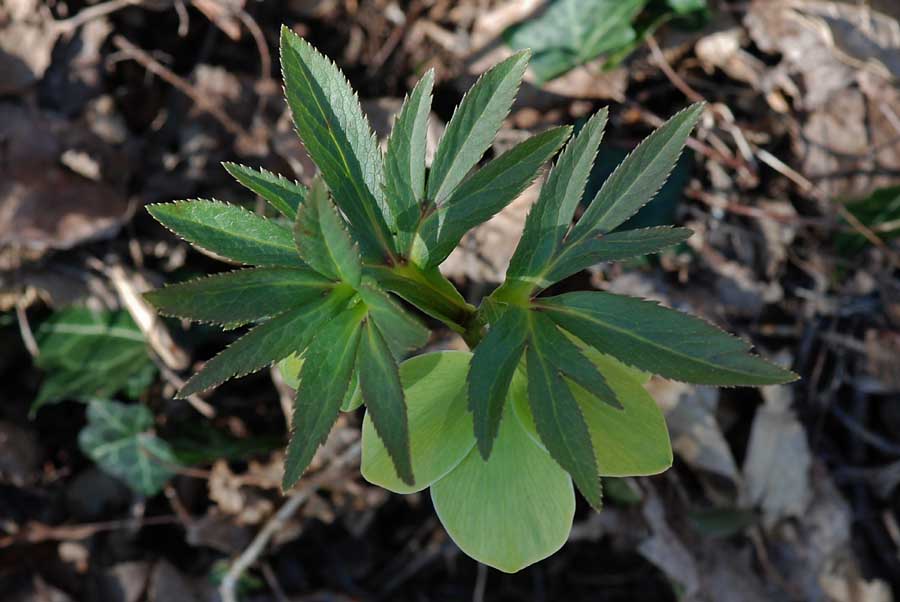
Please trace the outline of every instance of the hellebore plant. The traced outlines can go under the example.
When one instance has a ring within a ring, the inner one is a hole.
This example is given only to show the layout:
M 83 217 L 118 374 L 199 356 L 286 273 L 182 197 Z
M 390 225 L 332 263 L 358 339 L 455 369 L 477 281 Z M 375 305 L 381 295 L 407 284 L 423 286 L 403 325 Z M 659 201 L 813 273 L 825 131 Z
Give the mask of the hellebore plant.
M 163 288 L 147 295 L 162 313 L 232 327 L 257 324 L 203 367 L 179 393 L 193 395 L 277 362 L 297 393 L 283 485 L 288 489 L 299 479 L 341 412 L 366 406 L 362 435 L 362 475 L 371 482 L 400 494 L 429 489 L 439 518 L 459 547 L 473 558 L 504 571 L 516 571 L 555 552 L 567 539 L 575 508 L 574 484 L 593 508 L 601 508 L 601 477 L 657 474 L 672 465 L 672 454 L 664 418 L 643 386 L 650 374 L 705 385 L 764 385 L 792 381 L 794 374 L 750 354 L 746 343 L 701 320 L 644 300 L 595 291 L 540 296 L 547 287 L 596 263 L 644 255 L 685 240 L 690 230 L 670 227 L 617 231 L 665 182 L 701 112 L 700 104 L 684 109 L 642 142 L 608 179 L 576 224 L 571 224 L 605 128 L 606 110 L 596 113 L 570 141 L 571 127 L 557 127 L 533 136 L 476 169 L 512 104 L 528 61 L 528 52 L 517 53 L 486 72 L 469 90 L 448 123 L 429 169 L 424 158 L 434 74 L 428 71 L 406 99 L 382 154 L 352 88 L 337 67 L 301 38 L 283 28 L 280 53 L 286 94 L 299 137 L 321 172 L 309 188 L 270 173 L 234 164 L 224 166 L 239 182 L 269 202 L 283 217 L 271 221 L 237 206 L 204 199 L 153 205 L 148 210 L 158 221 L 194 245 L 247 268 Z M 468 230 L 489 219 L 517 197 L 565 143 L 528 218 L 504 283 L 474 308 L 437 269 Z M 472 352 L 444 351 L 405 358 L 428 341 L 429 331 L 411 307 L 462 335 Z

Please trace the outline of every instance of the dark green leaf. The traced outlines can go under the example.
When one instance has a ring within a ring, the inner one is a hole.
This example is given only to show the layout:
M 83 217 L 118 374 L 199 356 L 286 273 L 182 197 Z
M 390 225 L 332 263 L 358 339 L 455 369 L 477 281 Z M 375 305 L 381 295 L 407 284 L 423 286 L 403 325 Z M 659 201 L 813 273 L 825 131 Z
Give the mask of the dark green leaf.
M 877 234 L 881 239 L 886 241 L 900 237 L 900 185 L 876 190 L 864 199 L 846 203 L 846 209 L 864 225 L 877 230 Z M 840 253 L 846 255 L 856 253 L 865 248 L 869 241 L 862 235 L 853 230 L 852 232 L 839 232 L 835 238 L 836 247 Z
M 542 339 L 532 338 L 529 342 L 526 352 L 529 403 L 540 438 L 549 453 L 572 477 L 577 487 L 592 506 L 599 510 L 602 505 L 602 490 L 590 434 L 580 408 L 558 368 L 550 361 L 554 348 L 542 347 Z
M 483 458 L 488 459 L 495 439 L 497 435 L 510 384 L 524 350 L 528 331 L 528 311 L 520 307 L 509 306 L 497 322 L 492 324 L 490 331 L 475 348 L 468 377 L 469 408 L 474 414 L 474 428 L 479 450 Z
M 575 246 L 553 265 L 552 269 L 541 282 L 541 286 L 547 286 L 598 263 L 606 261 L 617 261 L 657 252 L 665 248 L 687 240 L 693 233 L 689 228 L 663 227 L 656 227 L 636 230 L 619 231 L 583 241 Z
M 292 431 L 285 461 L 283 488 L 288 489 L 296 483 L 312 459 L 316 450 L 326 439 L 338 415 L 350 382 L 360 337 L 360 324 L 365 315 L 364 310 L 358 306 L 342 312 L 324 324 L 308 347 L 300 374 L 300 382 L 297 392 L 292 423 Z
M 162 204 L 148 205 L 147 210 L 161 224 L 189 242 L 227 260 L 248 265 L 297 267 L 303 264 L 295 249 L 290 230 L 238 206 L 209 200 L 191 200 Z
M 344 281 L 354 287 L 358 287 L 361 279 L 361 262 L 358 251 L 344 226 L 344 221 L 331 202 L 323 181 L 318 177 L 313 183 L 306 202 L 298 211 L 294 229 L 295 242 L 300 256 L 314 269 L 324 276 L 336 281 Z
M 654 302 L 601 292 L 577 292 L 538 300 L 536 306 L 547 311 L 551 318 L 567 330 L 590 345 L 631 365 L 673 379 L 700 384 L 721 385 L 761 385 L 785 383 L 796 379 L 796 375 L 749 353 L 749 346 L 741 340 L 698 318 L 660 306 Z
M 368 122 L 361 109 L 357 96 L 342 73 L 332 62 L 284 26 L 281 32 L 281 61 L 286 95 L 298 133 L 307 151 L 320 170 L 339 207 L 347 216 L 355 236 L 367 255 L 381 256 L 393 252 L 390 230 L 394 221 L 382 192 L 382 156 Z
M 357 365 L 361 394 L 377 433 L 388 453 L 401 480 L 409 486 L 415 483 L 412 466 L 406 404 L 400 379 L 398 365 L 380 331 L 372 320 L 367 320 L 363 328 L 358 352 Z
M 428 198 L 430 202 L 440 205 L 478 162 L 491 143 L 510 108 L 521 81 L 530 55 L 529 51 L 520 51 L 492 68 L 481 76 L 466 94 L 454 113 L 439 143 L 428 178 Z
M 178 462 L 169 445 L 152 433 L 153 417 L 148 409 L 140 405 L 128 405 L 110 401 L 91 401 L 87 410 L 87 424 L 79 434 L 79 448 L 106 472 L 122 480 L 140 494 L 150 496 L 160 491 L 178 467 Z
M 226 162 L 222 165 L 241 184 L 264 199 L 292 222 L 295 218 L 298 207 L 306 197 L 307 187 L 262 169 L 257 170 L 240 164 Z
M 145 298 L 165 315 L 233 326 L 260 320 L 300 306 L 324 296 L 333 284 L 312 270 L 301 268 L 290 269 L 274 267 L 245 269 L 170 285 L 145 294 Z
M 396 218 L 397 238 L 397 248 L 404 253 L 408 250 L 412 241 L 412 235 L 418 223 L 425 195 L 426 172 L 425 167 L 426 141 L 434 78 L 434 72 L 432 68 L 422 78 L 405 101 L 388 139 L 385 157 L 385 198 Z
M 289 311 L 255 327 L 213 358 L 185 384 L 178 395 L 183 398 L 214 387 L 232 378 L 252 373 L 305 348 L 321 326 L 341 310 L 347 299 L 347 291 L 336 290 L 320 301 Z
M 427 342 L 430 331 L 387 294 L 377 287 L 374 282 L 364 282 L 358 291 L 378 329 L 382 332 L 393 354 L 398 358 L 409 351 L 419 348 Z
M 570 134 L 572 128 L 565 126 L 551 129 L 527 139 L 493 160 L 462 182 L 436 210 L 425 218 L 420 226 L 412 247 L 411 260 L 418 265 L 434 267 L 440 264 L 453 250 L 466 232 L 475 226 L 489 219 L 517 197 L 537 177 L 540 166 L 552 157 Z

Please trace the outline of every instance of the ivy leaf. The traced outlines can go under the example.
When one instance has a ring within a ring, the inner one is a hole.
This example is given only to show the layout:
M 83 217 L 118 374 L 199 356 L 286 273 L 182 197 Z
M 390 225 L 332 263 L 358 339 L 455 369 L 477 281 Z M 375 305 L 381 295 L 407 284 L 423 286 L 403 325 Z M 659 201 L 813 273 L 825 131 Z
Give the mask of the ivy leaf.
M 660 306 L 654 302 L 602 292 L 575 292 L 541 299 L 534 304 L 546 312 L 554 321 L 574 335 L 600 351 L 611 355 L 630 365 L 673 379 L 693 383 L 725 386 L 778 384 L 796 380 L 796 375 L 749 353 L 749 346 L 741 340 L 698 318 Z
M 590 435 L 582 413 L 570 389 L 563 380 L 561 372 L 550 360 L 551 349 L 543 348 L 541 338 L 533 337 L 526 350 L 528 385 L 528 398 L 540 438 L 553 458 L 571 475 L 577 487 L 592 506 L 599 510 L 602 505 L 602 491 Z
M 479 161 L 489 146 L 509 111 L 525 70 L 530 55 L 530 51 L 520 51 L 484 73 L 466 94 L 452 116 L 438 145 L 428 178 L 428 198 L 431 203 L 440 205 Z
M 307 193 L 307 187 L 262 169 L 257 170 L 240 164 L 227 162 L 222 165 L 238 182 L 268 202 L 283 215 L 291 221 L 295 219 L 297 209 L 306 197 Z
M 691 229 L 678 227 L 652 227 L 611 233 L 583 241 L 576 245 L 557 262 L 544 278 L 535 283 L 542 287 L 548 286 L 582 270 L 601 262 L 622 260 L 658 252 L 667 247 L 678 244 L 688 239 L 693 233 Z
M 130 397 L 136 397 L 153 382 L 157 370 L 149 354 L 143 334 L 126 311 L 108 312 L 96 312 L 86 309 L 74 308 L 57 312 L 42 323 L 34 335 L 40 352 L 36 363 L 46 374 L 31 411 L 35 412 L 46 403 L 70 399 L 82 400 L 109 397 L 123 390 Z
M 571 133 L 569 125 L 551 129 L 527 139 L 493 160 L 462 182 L 445 201 L 423 220 L 416 234 L 410 258 L 415 264 L 427 267 L 436 267 L 450 254 L 465 234 L 473 227 L 489 219 L 517 197 L 537 177 L 539 167 L 552 157 Z
M 294 236 L 298 253 L 311 267 L 327 278 L 337 281 L 342 281 L 358 288 L 361 278 L 361 261 L 354 243 L 345 229 L 343 220 L 329 199 L 324 183 L 321 178 L 316 178 L 311 187 L 307 201 L 298 211 L 294 228 Z
M 308 153 L 319 169 L 337 204 L 349 220 L 356 239 L 362 246 L 366 254 L 379 258 L 394 251 L 390 233 L 394 221 L 382 191 L 382 156 L 371 128 L 363 113 L 356 94 L 342 73 L 332 62 L 284 26 L 281 31 L 281 59 L 286 95 L 298 133 Z
M 144 297 L 164 315 L 232 326 L 241 325 L 273 316 L 323 297 L 334 284 L 311 269 L 274 267 L 244 269 L 170 285 L 145 294 Z
M 511 260 L 507 273 L 507 280 L 519 280 L 541 274 L 555 255 L 572 222 L 576 208 L 585 188 L 607 121 L 607 110 L 603 109 L 592 116 L 575 137 L 569 141 L 542 187 L 537 201 L 527 216 L 522 237 Z
M 147 206 L 148 212 L 165 227 L 194 245 L 213 253 L 227 260 L 246 265 L 302 267 L 302 262 L 295 249 L 290 230 L 238 206 L 211 200 L 188 200 Z
M 472 353 L 456 351 L 446 351 L 425 354 L 411 358 L 400 365 L 400 378 L 407 404 L 411 457 L 415 481 L 411 486 L 400 479 L 383 442 L 377 433 L 371 416 L 367 413 L 363 421 L 361 472 L 367 481 L 397 493 L 411 493 L 423 490 L 446 475 L 458 465 L 475 445 L 475 441 L 467 409 L 466 378 Z
M 429 336 L 429 330 L 418 320 L 412 316 L 373 282 L 364 282 L 358 291 L 376 325 L 383 334 L 394 356 L 399 358 L 404 354 L 425 344 Z
M 473 413 L 474 429 L 479 451 L 484 459 L 489 458 L 500 424 L 510 384 L 524 350 L 528 333 L 527 310 L 520 307 L 510 306 L 492 326 L 488 333 L 475 348 L 468 379 L 469 408 Z
M 406 98 L 390 134 L 385 155 L 385 197 L 396 219 L 397 237 L 397 248 L 402 251 L 408 249 L 420 217 L 421 208 L 425 199 L 425 184 L 426 178 L 425 163 L 428 120 L 431 104 L 435 70 L 430 69 L 417 84 L 410 95 Z
M 288 489 L 296 483 L 311 461 L 317 448 L 325 441 L 338 415 L 350 382 L 360 337 L 360 324 L 365 315 L 363 307 L 357 307 L 340 313 L 324 325 L 309 345 L 301 369 L 292 422 L 292 432 L 286 455 L 283 488 Z
M 494 450 L 489 459 L 485 461 L 474 448 L 455 469 L 432 485 L 431 492 L 436 513 L 450 536 L 463 552 L 482 563 L 508 573 L 516 572 L 553 554 L 566 542 L 571 528 L 575 509 L 575 498 L 570 476 L 546 453 L 535 444 L 509 411 L 502 421 Z
M 357 367 L 362 398 L 367 407 L 367 415 L 371 416 L 372 422 L 392 461 L 397 474 L 404 483 L 411 486 L 415 483 L 412 464 L 406 404 L 397 364 L 383 336 L 372 320 L 367 320 L 363 326 L 357 359 Z
M 338 313 L 347 300 L 345 291 L 336 290 L 323 299 L 284 313 L 255 327 L 213 358 L 197 373 L 191 378 L 179 392 L 181 398 L 210 389 L 232 378 L 252 373 L 305 348 L 321 325 Z
M 130 488 L 143 495 L 150 496 L 159 492 L 178 467 L 178 461 L 168 444 L 152 433 L 153 417 L 148 409 L 140 405 L 130 405 L 109 401 L 91 401 L 87 409 L 87 424 L 79 434 L 79 446 L 84 453 L 100 466 L 102 470 L 124 481 Z

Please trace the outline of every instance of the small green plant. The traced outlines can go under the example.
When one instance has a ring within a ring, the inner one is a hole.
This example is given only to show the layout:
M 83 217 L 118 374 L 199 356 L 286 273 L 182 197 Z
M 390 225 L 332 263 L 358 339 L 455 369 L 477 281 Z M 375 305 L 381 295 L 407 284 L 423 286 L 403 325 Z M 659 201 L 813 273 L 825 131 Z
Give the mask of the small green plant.
M 748 353 L 748 345 L 706 322 L 643 300 L 594 291 L 540 296 L 547 287 L 593 264 L 652 253 L 688 238 L 690 230 L 670 227 L 617 231 L 664 183 L 703 107 L 695 105 L 679 113 L 648 138 L 612 174 L 575 225 L 571 224 L 604 130 L 606 111 L 598 112 L 564 148 L 529 215 L 505 283 L 474 307 L 437 270 L 467 231 L 490 218 L 520 194 L 570 137 L 570 127 L 557 127 L 531 137 L 475 170 L 508 112 L 528 62 L 528 51 L 517 53 L 485 73 L 467 93 L 448 124 L 429 170 L 425 163 L 425 141 L 434 75 L 429 71 L 404 101 L 383 155 L 350 85 L 335 65 L 285 28 L 280 43 L 286 94 L 299 135 L 320 172 L 309 189 L 279 176 L 229 163 L 225 168 L 244 185 L 270 202 L 282 217 L 271 221 L 233 205 L 200 199 L 149 206 L 156 220 L 190 242 L 228 260 L 253 267 L 166 287 L 147 295 L 162 313 L 231 327 L 257 325 L 205 365 L 179 392 L 185 397 L 278 362 L 297 393 L 283 486 L 289 488 L 298 480 L 341 411 L 364 406 L 362 473 L 369 481 L 401 494 L 430 488 L 439 519 L 464 552 L 503 571 L 516 571 L 555 552 L 567 538 L 575 508 L 573 483 L 595 509 L 601 507 L 601 477 L 656 474 L 671 466 L 672 454 L 663 416 L 642 385 L 650 374 L 710 385 L 761 385 L 791 381 L 795 375 Z M 427 353 L 402 361 L 428 341 L 429 331 L 408 306 L 459 332 L 473 351 Z

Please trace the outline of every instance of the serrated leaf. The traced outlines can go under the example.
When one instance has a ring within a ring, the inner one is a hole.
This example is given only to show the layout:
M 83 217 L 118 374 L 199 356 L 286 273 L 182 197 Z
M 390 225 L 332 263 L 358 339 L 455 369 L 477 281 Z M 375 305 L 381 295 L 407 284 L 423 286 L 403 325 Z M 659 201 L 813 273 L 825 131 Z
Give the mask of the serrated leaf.
M 350 382 L 360 339 L 360 324 L 365 315 L 363 308 L 358 306 L 340 313 L 324 324 L 310 344 L 304 356 L 294 408 L 291 436 L 286 455 L 283 488 L 288 489 L 294 485 L 308 466 L 318 448 L 327 437 L 338 415 Z
M 35 336 L 40 353 L 35 362 L 46 374 L 32 408 L 32 413 L 47 403 L 69 399 L 83 400 L 110 397 L 121 391 L 132 397 L 137 397 L 153 380 L 156 374 L 156 367 L 149 355 L 143 334 L 126 311 L 108 312 L 97 312 L 86 309 L 74 308 L 55 313 L 37 328 Z
M 520 51 L 484 73 L 466 94 L 454 113 L 438 145 L 428 178 L 428 198 L 431 203 L 440 205 L 478 162 L 488 148 L 509 111 L 525 70 L 530 55 L 529 51 Z
M 469 408 L 473 413 L 474 431 L 480 452 L 483 458 L 489 458 L 500 424 L 507 397 L 509 387 L 523 353 L 528 333 L 527 310 L 519 307 L 509 307 L 497 321 L 493 323 L 489 332 L 475 348 L 468 379 Z
M 179 392 L 181 398 L 212 388 L 232 378 L 250 374 L 282 359 L 293 353 L 303 351 L 317 331 L 319 327 L 339 312 L 348 299 L 346 291 L 336 290 L 321 300 L 284 313 L 255 327 L 205 364 L 203 368 L 191 378 Z
M 582 270 L 601 262 L 622 260 L 658 252 L 667 247 L 678 244 L 688 239 L 693 233 L 690 229 L 678 227 L 654 227 L 634 230 L 619 231 L 583 241 L 567 252 L 537 284 L 542 287 L 548 286 Z
M 527 216 L 522 237 L 511 260 L 507 273 L 507 280 L 519 280 L 533 278 L 542 273 L 554 256 L 571 224 L 576 209 L 583 192 L 607 122 L 607 110 L 603 109 L 595 114 L 566 146 L 542 187 L 537 201 Z
M 307 151 L 321 172 L 337 204 L 348 219 L 357 241 L 361 244 L 365 255 L 379 258 L 394 251 L 390 235 L 393 219 L 382 192 L 382 156 L 371 128 L 361 109 L 357 96 L 342 73 L 332 62 L 284 26 L 281 31 L 281 62 L 286 95 L 298 133 Z
M 222 165 L 237 181 L 256 194 L 264 199 L 289 220 L 294 221 L 298 207 L 307 196 L 307 187 L 281 176 L 262 169 L 255 169 L 239 164 L 227 162 Z
M 397 363 L 380 331 L 372 320 L 367 320 L 363 327 L 357 357 L 357 367 L 362 398 L 367 407 L 367 416 L 371 416 L 373 424 L 391 459 L 397 474 L 403 482 L 410 486 L 414 485 L 415 481 L 412 465 L 406 403 Z
M 385 156 L 385 197 L 396 219 L 397 248 L 402 252 L 408 249 L 420 217 L 425 195 L 426 172 L 425 163 L 428 120 L 431 104 L 435 70 L 429 69 L 405 101 L 394 124 L 388 141 Z
M 588 344 L 629 364 L 665 377 L 693 383 L 725 386 L 778 384 L 794 380 L 796 375 L 749 353 L 749 346 L 741 340 L 698 318 L 660 306 L 654 302 L 602 292 L 577 292 L 541 299 L 534 304 L 545 311 L 555 322 Z
M 704 103 L 696 103 L 678 113 L 640 143 L 636 149 L 622 162 L 605 182 L 583 215 L 567 238 L 565 252 L 576 247 L 582 241 L 611 232 L 649 202 L 662 186 L 676 163 L 688 138 L 704 108 Z
M 79 448 L 104 471 L 122 480 L 138 493 L 148 496 L 158 493 L 173 475 L 179 464 L 169 445 L 152 433 L 153 417 L 148 409 L 140 405 L 130 405 L 109 401 L 91 401 L 87 409 L 87 424 L 79 434 Z
M 441 321 L 455 331 L 462 332 L 460 325 L 475 308 L 466 302 L 455 286 L 444 277 L 437 268 L 422 269 L 418 266 L 408 263 L 391 267 L 367 265 L 366 272 L 377 281 L 380 287 L 397 295 L 428 315 Z
M 361 278 L 361 260 L 357 249 L 345 228 L 344 221 L 330 200 L 322 178 L 316 178 L 313 183 L 306 202 L 298 211 L 294 228 L 294 237 L 299 255 L 315 270 L 327 278 L 337 281 L 342 281 L 358 288 Z
M 474 448 L 460 464 L 431 487 L 432 498 L 437 515 L 450 536 L 463 552 L 480 562 L 505 572 L 512 573 L 552 555 L 566 542 L 574 518 L 575 498 L 570 476 L 546 453 L 534 443 L 509 411 L 501 423 L 494 451 L 486 462 Z
M 228 260 L 247 265 L 299 267 L 303 264 L 295 249 L 290 230 L 240 207 L 216 201 L 203 199 L 148 205 L 147 210 L 161 224 L 189 242 Z
M 657 404 L 642 385 L 645 374 L 593 349 L 585 349 L 584 353 L 603 375 L 624 408 L 615 410 L 610 404 L 597 403 L 595 396 L 580 388 L 571 389 L 588 427 L 594 451 L 599 477 L 647 476 L 661 473 L 670 467 L 673 461 L 670 441 L 665 419 Z M 515 379 L 510 392 L 516 415 L 536 441 L 540 441 L 523 379 Z
M 302 354 L 294 353 L 278 362 L 278 368 L 285 383 L 292 389 L 297 390 L 299 387 L 301 371 L 304 363 L 304 358 Z M 358 390 L 358 379 L 356 371 L 354 370 L 350 383 L 341 405 L 340 410 L 344 412 L 352 412 L 362 405 L 362 400 Z
M 556 324 L 548 317 L 538 312 L 529 312 L 529 346 L 541 356 L 542 361 L 580 386 L 601 401 L 619 409 L 623 407 L 601 374 L 576 345 L 560 331 Z
M 368 309 L 370 315 L 385 338 L 394 356 L 399 358 L 404 354 L 425 344 L 429 336 L 429 330 L 374 283 L 364 281 L 358 292 Z
M 273 316 L 323 297 L 334 284 L 314 271 L 306 268 L 283 268 L 274 267 L 244 269 L 170 285 L 147 293 L 143 296 L 164 315 L 235 326 Z
M 361 472 L 367 481 L 397 493 L 410 493 L 423 490 L 446 475 L 458 465 L 476 444 L 467 410 L 466 378 L 472 353 L 456 351 L 447 351 L 419 355 L 400 364 L 400 377 L 407 404 L 411 456 L 415 482 L 411 486 L 401 480 L 382 441 L 376 431 L 371 417 L 367 413 L 362 426 L 362 455 Z
M 541 339 L 535 337 L 530 340 L 526 350 L 528 400 L 540 438 L 550 454 L 572 477 L 577 487 L 592 506 L 599 510 L 602 506 L 602 490 L 589 431 L 580 408 L 558 369 L 549 359 L 553 349 L 541 347 Z
M 572 131 L 569 125 L 550 129 L 521 142 L 474 173 L 459 185 L 446 200 L 422 221 L 416 233 L 410 257 L 413 262 L 424 267 L 436 267 L 451 253 L 467 231 L 492 217 L 522 193 L 537 177 L 540 166 L 552 157 Z

